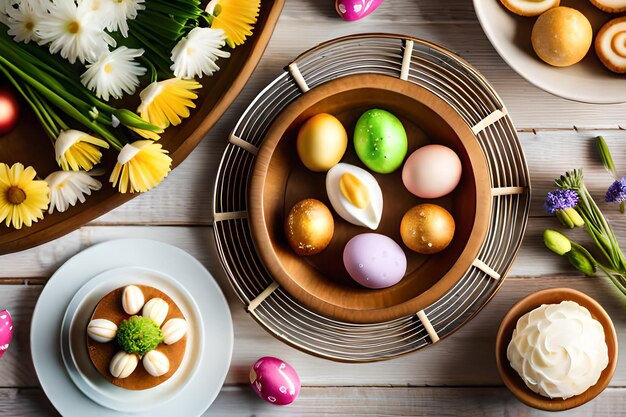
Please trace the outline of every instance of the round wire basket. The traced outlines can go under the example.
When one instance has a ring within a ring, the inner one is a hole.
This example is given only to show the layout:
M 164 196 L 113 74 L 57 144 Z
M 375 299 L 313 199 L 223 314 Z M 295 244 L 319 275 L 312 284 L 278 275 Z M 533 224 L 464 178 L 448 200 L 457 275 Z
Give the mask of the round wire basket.
M 530 179 L 524 155 L 515 130 L 504 105 L 495 91 L 478 71 L 450 51 L 426 41 L 400 35 L 382 34 L 362 34 L 337 39 L 322 44 L 302 54 L 256 97 L 243 114 L 231 134 L 218 171 L 214 195 L 214 234 L 221 263 L 233 287 L 249 313 L 265 329 L 280 340 L 307 353 L 328 359 L 347 362 L 364 362 L 388 359 L 419 350 L 446 337 L 461 327 L 476 315 L 496 293 L 518 252 L 527 223 L 530 201 Z M 472 129 L 486 157 L 490 172 L 493 203 L 489 228 L 477 258 L 456 285 L 430 306 L 414 314 L 387 322 L 367 324 L 355 324 L 325 317 L 300 304 L 274 281 L 264 266 L 254 246 L 247 215 L 247 200 L 249 179 L 257 151 L 264 139 L 266 131 L 282 109 L 310 89 L 332 80 L 354 74 L 379 74 L 399 78 L 421 86 L 441 98 L 456 110 Z

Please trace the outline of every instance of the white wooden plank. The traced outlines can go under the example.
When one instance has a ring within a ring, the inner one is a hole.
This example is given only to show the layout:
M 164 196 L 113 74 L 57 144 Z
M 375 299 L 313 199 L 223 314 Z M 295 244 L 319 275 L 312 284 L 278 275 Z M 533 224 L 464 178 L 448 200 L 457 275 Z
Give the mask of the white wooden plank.
M 512 415 L 530 417 L 547 417 L 555 414 L 529 408 L 518 401 L 503 387 L 304 387 L 296 401 L 288 406 L 274 406 L 262 401 L 246 386 L 225 386 L 209 409 L 204 413 L 203 417 L 262 417 L 297 416 L 301 417 L 334 416 L 373 416 L 456 417 L 460 415 L 467 417 L 507 417 Z M 1 388 L 0 393 L 0 415 L 7 417 L 55 416 L 59 415 L 40 388 L 25 389 Z M 567 417 L 611 417 L 620 416 L 626 404 L 626 389 L 609 387 L 593 401 L 567 412 Z
M 47 277 L 72 255 L 76 253 L 80 250 L 80 231 L 75 231 L 65 236 L 34 248 L 7 255 L 0 256 L 0 278 Z
M 456 417 L 460 416 L 469 417 L 506 417 L 511 416 L 542 417 L 553 416 L 551 413 L 532 409 L 522 404 L 503 387 L 466 388 L 398 387 L 391 388 L 373 387 L 304 387 L 295 403 L 286 407 L 278 407 L 263 402 L 247 387 L 225 387 L 210 408 L 203 416 L 208 417 L 245 417 L 253 415 L 257 417 L 300 416 L 373 416 Z M 593 401 L 578 408 L 567 412 L 567 417 L 580 417 L 587 416 L 604 417 L 621 415 L 626 404 L 623 388 L 609 388 Z
M 501 385 L 493 357 L 493 347 L 498 326 L 506 311 L 518 300 L 528 294 L 541 289 L 560 286 L 578 289 L 590 295 L 602 304 L 614 321 L 619 339 L 620 355 L 626 355 L 626 298 L 604 279 L 551 277 L 530 279 L 507 279 L 500 291 L 479 315 L 462 329 L 448 338 L 420 352 L 389 361 L 369 364 L 339 364 L 307 355 L 282 343 L 267 333 L 245 312 L 242 304 L 232 296 L 232 290 L 221 282 L 223 290 L 229 295 L 235 330 L 235 343 L 232 363 L 226 382 L 230 384 L 244 384 L 248 379 L 249 367 L 260 357 L 269 355 L 279 357 L 291 363 L 299 373 L 304 385 L 311 386 L 391 385 L 395 386 L 488 385 Z M 0 286 L 0 305 L 16 314 L 15 341 L 0 363 L 0 373 L 3 377 L 3 386 L 16 387 L 32 387 L 38 384 L 31 364 L 29 352 L 29 321 L 36 298 L 41 290 L 40 286 L 11 286 Z M 619 364 L 611 386 L 626 386 L 626 365 Z

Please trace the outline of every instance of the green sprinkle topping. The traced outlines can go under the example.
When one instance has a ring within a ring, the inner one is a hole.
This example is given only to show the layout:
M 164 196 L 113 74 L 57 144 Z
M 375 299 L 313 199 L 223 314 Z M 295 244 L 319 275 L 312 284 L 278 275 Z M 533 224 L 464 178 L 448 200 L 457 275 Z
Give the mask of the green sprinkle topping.
M 143 355 L 150 351 L 155 349 L 164 339 L 162 332 L 158 325 L 152 320 L 146 317 L 140 316 L 132 316 L 127 320 L 123 320 L 118 329 L 117 334 L 117 341 L 120 346 L 125 352 Z

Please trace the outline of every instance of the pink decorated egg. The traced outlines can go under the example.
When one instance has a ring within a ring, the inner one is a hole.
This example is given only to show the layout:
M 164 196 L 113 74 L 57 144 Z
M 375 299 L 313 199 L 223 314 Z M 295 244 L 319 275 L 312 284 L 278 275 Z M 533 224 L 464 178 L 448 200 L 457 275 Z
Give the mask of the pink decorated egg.
M 344 266 L 351 277 L 358 283 L 368 288 L 375 289 L 387 288 L 399 282 L 405 276 L 407 265 L 406 255 L 400 246 L 392 239 L 384 235 L 375 233 L 363 233 L 354 237 L 346 244 L 343 254 Z
M 343 19 L 347 21 L 353 21 L 361 19 L 367 16 L 382 4 L 383 0 L 335 0 L 335 6 L 336 10 Z
M 12 338 L 13 334 L 13 324 L 11 316 L 7 310 L 2 310 L 0 313 L 0 356 L 1 358 L 8 348 Z
M 287 405 L 293 403 L 299 394 L 301 386 L 300 378 L 293 367 L 280 359 L 273 357 L 264 357 L 257 360 L 250 370 L 250 382 L 253 389 L 260 398 L 272 404 L 279 405 Z
M 412 153 L 405 162 L 402 173 L 402 179 L 405 186 L 410 192 L 419 197 L 432 199 L 441 197 L 453 191 L 460 182 L 462 173 L 462 164 L 457 154 L 451 149 L 445 146 L 434 144 L 421 147 Z

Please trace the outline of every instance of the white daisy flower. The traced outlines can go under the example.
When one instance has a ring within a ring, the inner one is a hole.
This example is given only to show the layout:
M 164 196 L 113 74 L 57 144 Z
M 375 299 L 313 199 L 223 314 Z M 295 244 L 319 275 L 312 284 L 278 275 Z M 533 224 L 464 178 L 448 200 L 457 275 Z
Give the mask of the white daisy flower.
M 12 9 L 14 4 L 16 4 L 16 0 L 0 0 L 0 23 L 4 24 L 8 26 L 9 22 L 8 15 L 9 9 Z
M 108 101 L 111 96 L 118 99 L 122 97 L 124 93 L 133 94 L 139 83 L 139 77 L 146 73 L 146 69 L 133 60 L 144 53 L 144 49 L 130 49 L 124 46 L 122 46 L 113 51 L 102 54 L 95 63 L 86 65 L 86 70 L 81 76 L 81 82 L 103 100 Z
M 134 20 L 140 10 L 145 10 L 144 4 L 145 0 L 82 0 L 78 3 L 88 3 L 90 8 L 100 12 L 100 16 L 104 21 L 104 25 L 109 31 L 114 32 L 119 30 L 124 37 L 128 37 L 128 25 L 127 20 Z
M 67 59 L 70 63 L 74 63 L 77 59 L 82 63 L 86 61 L 92 62 L 96 60 L 99 55 L 107 50 L 109 45 L 114 46 L 115 42 L 111 36 L 104 32 L 104 24 L 99 14 L 92 10 L 84 3 L 78 6 L 73 0 L 56 0 L 49 5 L 49 14 L 38 24 L 37 31 L 42 45 L 49 44 L 50 53 L 54 54 L 59 52 L 62 57 Z
M 85 195 L 91 195 L 92 190 L 96 191 L 101 189 L 102 183 L 94 178 L 85 171 L 56 171 L 44 178 L 50 189 L 50 198 L 49 213 L 52 214 L 55 209 L 60 212 L 65 212 L 70 206 L 74 206 L 79 201 L 83 204 L 86 200 Z
M 173 64 L 171 68 L 177 78 L 192 79 L 197 76 L 201 78 L 204 74 L 210 76 L 220 68 L 215 63 L 219 57 L 226 58 L 230 57 L 230 53 L 220 49 L 225 45 L 225 34 L 223 30 L 203 27 L 196 27 L 189 32 L 188 35 L 179 41 L 172 51 L 171 59 Z
M 37 27 L 39 23 L 46 15 L 43 3 L 39 0 L 24 0 L 19 3 L 18 8 L 10 7 L 7 10 L 8 19 L 7 26 L 9 27 L 8 34 L 14 37 L 15 42 L 20 42 L 29 43 L 31 40 L 35 42 L 39 42 L 39 37 L 36 32 Z

